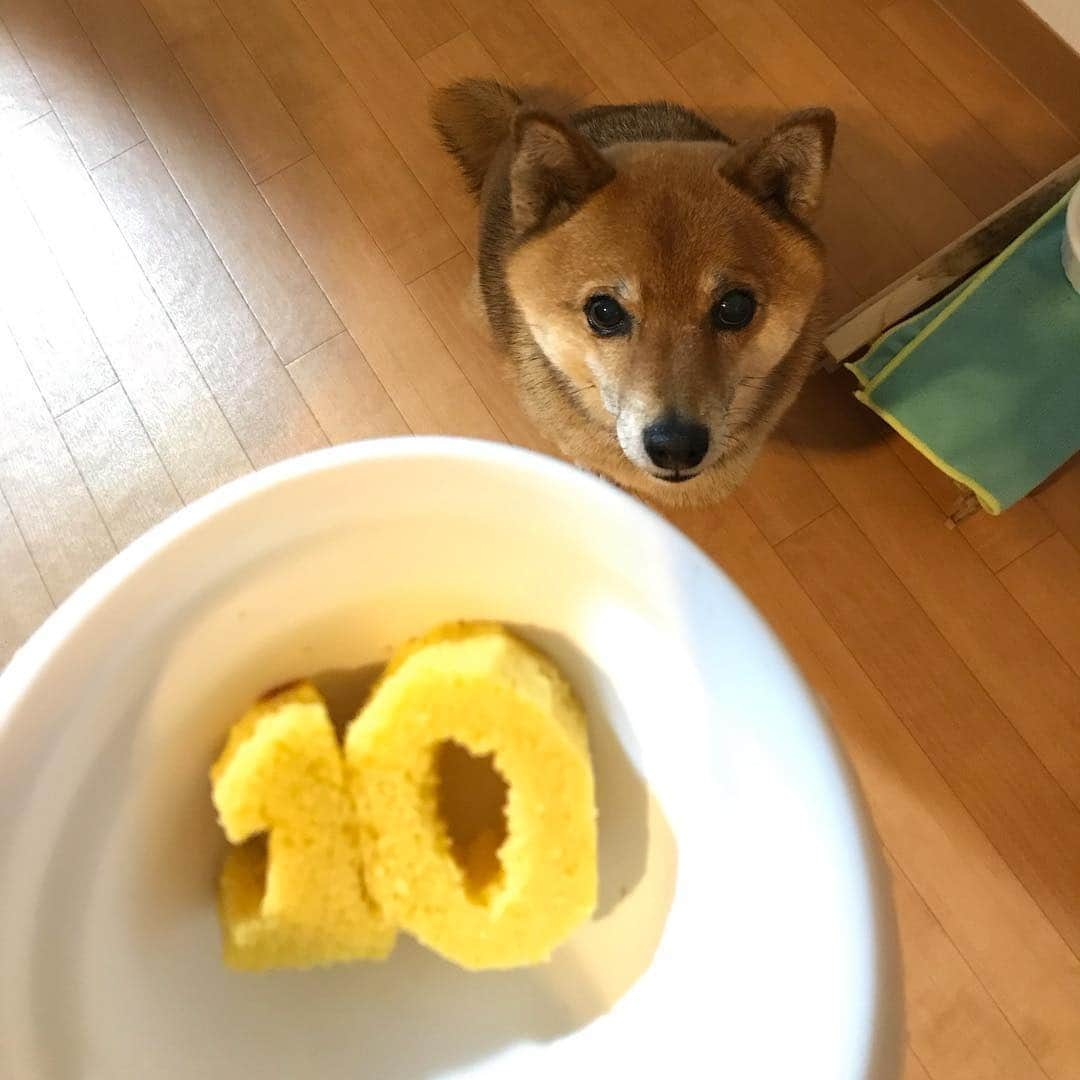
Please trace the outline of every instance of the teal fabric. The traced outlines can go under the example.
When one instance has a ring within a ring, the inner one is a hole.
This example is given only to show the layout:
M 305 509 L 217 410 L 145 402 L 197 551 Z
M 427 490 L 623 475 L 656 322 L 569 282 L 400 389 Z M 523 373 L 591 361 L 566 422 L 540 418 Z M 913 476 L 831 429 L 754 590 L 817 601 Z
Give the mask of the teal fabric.
M 973 279 L 924 312 L 886 334 L 863 359 L 850 366 L 865 387 L 857 395 L 943 469 L 974 490 L 988 510 L 999 513 L 1031 491 L 1080 449 L 1080 299 L 1063 272 L 1060 253 L 1067 197 Z

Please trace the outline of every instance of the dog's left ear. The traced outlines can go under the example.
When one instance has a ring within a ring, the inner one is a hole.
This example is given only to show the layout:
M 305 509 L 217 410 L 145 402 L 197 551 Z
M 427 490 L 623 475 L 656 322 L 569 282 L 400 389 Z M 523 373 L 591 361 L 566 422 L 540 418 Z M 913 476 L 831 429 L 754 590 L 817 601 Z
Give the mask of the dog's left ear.
M 831 158 L 836 129 L 836 117 L 829 108 L 813 108 L 788 115 L 769 135 L 739 147 L 725 165 L 724 172 L 761 201 L 774 206 L 801 220 L 808 220 L 820 204 Z
M 514 155 L 510 171 L 511 204 L 515 229 L 520 236 L 565 219 L 591 195 L 615 176 L 614 168 L 585 137 L 549 113 L 526 111 L 515 116 L 513 128 Z

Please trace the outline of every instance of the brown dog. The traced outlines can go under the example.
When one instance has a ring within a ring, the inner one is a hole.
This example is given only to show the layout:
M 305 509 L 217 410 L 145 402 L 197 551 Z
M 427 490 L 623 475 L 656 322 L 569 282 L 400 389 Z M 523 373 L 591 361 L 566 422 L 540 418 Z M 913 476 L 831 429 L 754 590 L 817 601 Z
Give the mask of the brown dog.
M 824 268 L 822 246 L 807 224 L 822 195 L 835 129 L 834 115 L 824 108 L 793 114 L 757 142 L 735 145 L 703 118 L 679 106 L 661 103 L 588 108 L 565 119 L 526 106 L 516 92 L 493 81 L 467 80 L 437 92 L 432 109 L 436 126 L 481 203 L 479 275 L 484 305 L 495 339 L 512 361 L 525 405 L 539 426 L 575 461 L 666 503 L 701 503 L 724 497 L 744 478 L 765 439 L 796 395 L 820 347 Z

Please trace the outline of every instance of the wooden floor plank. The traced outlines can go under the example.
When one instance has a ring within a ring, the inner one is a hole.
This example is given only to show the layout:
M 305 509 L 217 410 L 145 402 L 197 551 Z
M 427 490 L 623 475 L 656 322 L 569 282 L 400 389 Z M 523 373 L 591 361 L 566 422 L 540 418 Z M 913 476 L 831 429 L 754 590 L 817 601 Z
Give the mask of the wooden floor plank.
M 824 445 L 806 449 L 808 460 L 937 628 L 1075 802 L 1080 807 L 1080 681 L 961 534 L 941 527 L 941 513 L 884 442 L 867 442 L 858 452 Z M 812 379 L 789 422 L 793 431 L 805 425 L 854 440 L 861 435 L 869 440 L 882 430 L 880 422 L 848 396 L 844 377 Z
M 4 24 L 0 22 L 0 136 L 17 129 L 49 112 L 50 105 L 12 38 L 5 28 Z
M 1052 477 L 1037 493 L 1035 497 L 1042 508 L 1049 516 L 1060 531 L 1080 551 L 1080 454 L 1078 454 Z
M 553 87 L 556 92 L 555 103 L 568 104 L 583 97 L 595 89 L 594 82 L 527 0 L 454 0 L 455 5 L 478 39 L 515 86 L 526 87 L 541 85 Z
M 4 389 L 4 424 L 0 425 L 0 488 L 51 597 L 58 603 L 115 552 L 114 544 L 77 468 L 6 327 L 0 324 L 0 376 Z
M 0 0 L 0 15 L 29 63 L 84 164 L 91 169 L 142 140 L 144 133 L 65 0 Z
M 411 293 L 510 442 L 552 454 L 552 445 L 540 433 L 524 413 L 512 382 L 508 363 L 496 351 L 489 338 L 476 302 L 469 304 L 475 264 L 465 252 L 424 276 L 410 286 Z
M 430 83 L 367 0 L 297 0 L 298 7 L 448 222 L 462 244 L 472 251 L 476 246 L 476 208 L 450 158 L 440 144 L 428 115 Z
M 981 511 L 960 522 L 959 531 L 995 573 L 1055 532 L 1055 524 L 1034 498 L 1027 497 L 997 517 Z M 890 447 L 940 509 L 943 522 L 953 512 L 962 489 L 910 443 L 898 436 L 888 438 Z
M 74 10 L 176 182 L 283 361 L 288 362 L 341 330 L 340 323 L 266 206 L 138 0 L 72 0 Z
M 213 0 L 187 0 L 181 5 L 172 0 L 142 0 L 145 7 L 209 111 L 256 184 L 307 155 L 312 149 Z
M 466 29 L 463 19 L 448 0 L 373 0 L 376 9 L 408 53 L 415 59 L 445 43 Z
M 223 11 L 345 196 L 403 280 L 410 281 L 460 251 L 462 247 L 425 190 L 291 0 L 217 0 Z
M 1080 152 L 1080 141 L 997 61 L 983 50 L 934 0 L 896 0 L 882 11 L 882 19 L 957 99 L 1027 170 L 1033 180 L 1040 179 Z
M 325 445 L 326 440 L 285 369 L 152 146 L 145 142 L 96 170 L 94 178 L 99 191 L 247 455 L 256 467 Z
M 1080 674 L 1080 553 L 1059 532 L 1054 534 L 1000 571 L 999 576 L 1014 597 L 1076 672 Z
M 266 182 L 261 189 L 339 312 L 349 332 L 410 427 L 418 433 L 444 432 L 501 439 L 502 433 L 447 350 L 317 159 L 308 158 Z
M 770 544 L 776 544 L 836 505 L 835 500 L 797 448 L 781 436 L 770 439 L 757 460 L 750 475 L 737 491 L 735 496 Z
M 930 1074 L 955 1080 L 1045 1080 L 1045 1073 L 970 969 L 955 946 L 896 863 L 890 859 L 894 887 L 893 893 L 902 940 L 905 945 L 905 983 L 906 1017 L 911 1045 Z
M 601 90 L 615 103 L 664 99 L 693 107 L 692 99 L 679 82 L 607 0 L 595 0 L 590 6 L 590 17 L 583 20 L 577 0 L 534 0 L 533 5 L 566 48 Z M 596 26 L 603 26 L 603 33 L 596 33 Z
M 289 365 L 289 372 L 330 441 L 336 444 L 360 439 L 410 434 L 410 429 L 348 332 L 343 332 Z
M 182 496 L 189 500 L 248 470 L 250 464 L 82 165 L 55 118 L 50 115 L 21 130 L 7 158 L 21 192 L 54 253 L 94 331 Z
M 1080 885 L 1080 811 L 999 709 L 843 507 L 829 512 L 777 546 L 784 561 L 928 754 L 1070 946 L 1080 951 L 1080 913 L 1074 900 Z
M 849 78 L 776 0 L 701 0 L 703 7 L 730 42 L 789 109 L 826 103 L 837 113 L 839 126 L 834 158 L 891 223 L 925 259 L 975 224 L 976 217 Z
M 117 381 L 115 374 L 27 207 L 2 168 L 0 168 L 0 234 L 4 239 L 4 251 L 0 261 L 0 317 L 4 317 L 47 404 L 54 417 Z
M 1005 63 L 1009 70 L 1060 118 L 1076 136 L 1080 138 L 1080 96 L 1075 92 L 1080 79 L 1080 56 L 1045 24 L 1031 5 L 1015 0 L 938 0 L 942 7 L 961 23 L 991 54 Z
M 1054 532 L 1053 522 L 1034 499 L 1025 498 L 998 517 L 982 512 L 965 519 L 960 526 L 960 532 L 994 572 L 998 571 L 1042 542 Z
M 433 87 L 442 87 L 464 78 L 486 78 L 509 84 L 510 80 L 483 46 L 471 30 L 466 30 L 449 41 L 421 56 L 416 62 Z
M 653 51 L 659 59 L 666 62 L 679 53 L 711 35 L 715 28 L 694 0 L 667 0 L 663 3 L 656 3 L 651 0 L 612 0 L 613 5 Z
M 16 650 L 52 611 L 53 604 L 38 570 L 32 559 L 5 499 L 0 495 L 0 565 L 3 569 L 4 587 L 0 592 L 0 673 Z
M 933 1080 L 909 1045 L 906 1050 L 903 1072 L 903 1080 Z
M 978 218 L 990 214 L 1029 186 L 1028 175 L 1011 156 L 912 55 L 904 43 L 858 0 L 779 0 L 807 34 L 826 52 Z
M 93 496 L 111 536 L 118 548 L 125 546 L 152 526 L 181 507 L 182 501 L 121 386 L 115 385 L 67 412 L 58 422 L 66 443 Z

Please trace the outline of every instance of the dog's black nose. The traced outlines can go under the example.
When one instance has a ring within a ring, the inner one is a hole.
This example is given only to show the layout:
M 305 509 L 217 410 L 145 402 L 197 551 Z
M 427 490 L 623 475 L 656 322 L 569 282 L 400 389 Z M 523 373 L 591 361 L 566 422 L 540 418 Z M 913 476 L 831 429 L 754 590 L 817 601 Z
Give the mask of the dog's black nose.
M 698 423 L 682 418 L 675 414 L 669 414 L 647 426 L 643 433 L 644 448 L 649 457 L 656 466 L 665 470 L 681 471 L 694 468 L 704 459 L 708 450 L 710 438 L 708 428 Z

